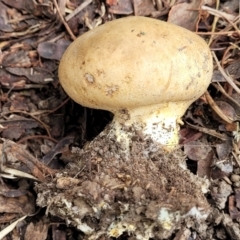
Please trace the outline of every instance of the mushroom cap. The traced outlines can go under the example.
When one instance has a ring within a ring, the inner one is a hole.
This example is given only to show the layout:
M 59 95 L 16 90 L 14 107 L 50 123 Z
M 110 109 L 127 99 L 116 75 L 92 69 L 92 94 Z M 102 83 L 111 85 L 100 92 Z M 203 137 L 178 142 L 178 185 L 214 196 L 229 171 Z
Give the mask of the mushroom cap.
M 210 83 L 212 75 L 212 60 L 211 53 L 207 44 L 202 38 L 186 29 L 169 23 L 154 19 L 139 16 L 123 18 L 109 22 L 85 33 L 75 40 L 66 50 L 61 60 L 59 68 L 59 76 L 61 84 L 66 92 L 73 100 L 82 105 L 91 108 L 108 110 L 114 113 L 126 109 L 130 110 L 151 105 L 162 104 L 173 102 L 178 103 L 186 109 L 191 103 L 202 95 Z

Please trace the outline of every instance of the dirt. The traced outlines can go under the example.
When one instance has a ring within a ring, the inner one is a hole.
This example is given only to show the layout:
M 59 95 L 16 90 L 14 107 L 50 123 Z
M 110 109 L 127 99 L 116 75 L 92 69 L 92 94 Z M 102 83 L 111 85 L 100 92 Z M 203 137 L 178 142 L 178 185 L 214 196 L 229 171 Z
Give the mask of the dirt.
M 122 127 L 126 133 L 134 133 L 131 137 L 129 158 L 125 156 L 127 151 L 118 140 L 113 130 L 113 124 L 110 124 L 105 130 L 83 149 L 75 149 L 75 161 L 70 163 L 65 169 L 57 174 L 55 179 L 50 178 L 42 184 L 37 184 L 36 189 L 38 193 L 37 204 L 42 207 L 47 207 L 49 213 L 62 218 L 86 234 L 85 239 L 97 239 L 101 237 L 119 237 L 125 233 L 140 239 L 168 239 L 179 229 L 187 223 L 189 228 L 205 220 L 210 210 L 210 206 L 204 196 L 202 189 L 207 189 L 209 184 L 208 180 L 200 179 L 186 169 L 185 156 L 180 148 L 168 153 L 160 146 L 152 141 L 150 136 L 144 139 L 134 126 L 129 128 Z

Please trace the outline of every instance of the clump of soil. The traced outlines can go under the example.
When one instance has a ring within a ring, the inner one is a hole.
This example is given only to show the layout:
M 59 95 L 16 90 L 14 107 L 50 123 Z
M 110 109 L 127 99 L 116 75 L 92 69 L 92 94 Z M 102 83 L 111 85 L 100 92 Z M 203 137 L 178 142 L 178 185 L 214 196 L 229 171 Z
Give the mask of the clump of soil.
M 49 178 L 46 182 L 36 185 L 38 195 L 37 204 L 42 207 L 47 207 L 47 211 L 53 215 L 61 217 L 84 233 L 87 239 L 97 239 L 101 237 L 118 237 L 125 233 L 138 239 L 168 239 L 184 222 L 188 222 L 188 226 L 195 225 L 206 219 L 210 208 L 204 196 L 208 186 L 208 181 L 199 178 L 186 169 L 185 157 L 180 148 L 168 153 L 160 146 L 152 141 L 150 136 L 144 139 L 134 127 L 123 127 L 125 132 L 132 132 L 130 140 L 129 149 L 125 149 L 121 143 L 116 141 L 115 131 L 111 131 L 112 123 L 105 130 L 83 149 L 75 149 L 73 153 L 75 161 L 68 164 L 67 168 L 58 173 L 54 178 Z

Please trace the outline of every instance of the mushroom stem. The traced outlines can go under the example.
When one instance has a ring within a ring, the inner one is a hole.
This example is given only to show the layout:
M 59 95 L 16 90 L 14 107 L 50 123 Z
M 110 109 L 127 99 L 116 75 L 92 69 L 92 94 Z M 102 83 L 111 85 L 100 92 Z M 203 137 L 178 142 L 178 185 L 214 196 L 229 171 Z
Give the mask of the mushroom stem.
M 179 121 L 181 117 L 184 113 L 189 103 L 184 102 L 172 103 L 157 104 L 152 106 L 144 106 L 144 107 L 127 110 L 120 110 L 115 113 L 112 128 L 115 133 L 117 141 L 121 143 L 126 148 L 126 152 L 130 151 L 130 143 L 136 131 L 141 133 L 144 141 L 152 139 L 151 140 L 160 146 L 167 151 L 172 151 L 178 145 L 179 137 Z M 129 127 L 133 128 L 129 131 Z

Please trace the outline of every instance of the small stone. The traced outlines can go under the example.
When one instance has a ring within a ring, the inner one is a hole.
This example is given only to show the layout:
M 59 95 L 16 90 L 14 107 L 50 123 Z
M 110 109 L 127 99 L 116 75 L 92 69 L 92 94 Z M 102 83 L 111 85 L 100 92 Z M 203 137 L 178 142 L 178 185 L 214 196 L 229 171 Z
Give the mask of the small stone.
M 233 185 L 235 188 L 239 188 L 240 186 L 240 182 L 234 182 Z
M 240 174 L 240 168 L 236 168 L 235 170 L 234 168 L 234 173 L 236 174 Z
M 231 181 L 235 183 L 240 181 L 240 176 L 236 174 L 232 174 L 230 180 L 231 178 Z
M 224 228 L 228 234 L 229 235 L 229 239 L 240 239 L 240 235 L 239 224 L 233 222 L 231 218 L 228 214 L 224 214 L 224 218 L 223 219 L 222 224 Z

